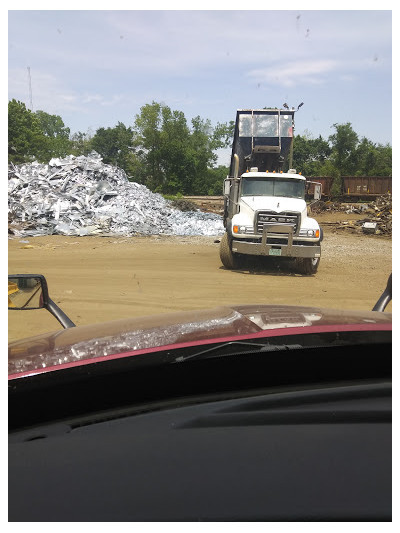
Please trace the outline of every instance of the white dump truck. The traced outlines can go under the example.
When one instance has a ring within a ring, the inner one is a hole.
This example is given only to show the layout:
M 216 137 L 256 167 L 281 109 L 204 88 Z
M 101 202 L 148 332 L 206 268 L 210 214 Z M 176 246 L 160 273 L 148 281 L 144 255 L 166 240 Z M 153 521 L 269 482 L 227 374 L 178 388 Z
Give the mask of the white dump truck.
M 238 110 L 233 141 L 230 173 L 224 183 L 224 224 L 226 231 L 220 242 L 220 257 L 225 268 L 232 269 L 239 268 L 242 258 L 247 255 L 280 258 L 292 258 L 298 272 L 310 275 L 317 271 L 321 255 L 322 230 L 315 219 L 308 217 L 305 197 L 309 184 L 304 176 L 292 169 L 294 110 L 263 109 L 261 110 Z M 314 182 L 314 198 L 319 199 L 321 195 L 320 185 Z

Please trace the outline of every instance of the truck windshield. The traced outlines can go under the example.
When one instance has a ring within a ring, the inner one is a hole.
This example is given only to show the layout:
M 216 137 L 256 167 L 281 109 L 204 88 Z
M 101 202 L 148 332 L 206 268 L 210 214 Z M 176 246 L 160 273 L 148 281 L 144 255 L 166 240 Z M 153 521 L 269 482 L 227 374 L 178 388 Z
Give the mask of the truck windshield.
M 304 198 L 305 188 L 305 180 L 285 179 L 275 178 L 269 179 L 261 178 L 242 178 L 242 196 L 274 196 L 296 198 Z

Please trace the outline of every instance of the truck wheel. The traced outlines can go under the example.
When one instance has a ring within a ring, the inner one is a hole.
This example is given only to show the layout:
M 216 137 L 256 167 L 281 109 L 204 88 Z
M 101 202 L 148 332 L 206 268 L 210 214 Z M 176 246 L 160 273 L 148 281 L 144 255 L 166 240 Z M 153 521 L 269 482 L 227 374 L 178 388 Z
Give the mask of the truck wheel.
M 297 258 L 297 268 L 299 273 L 306 275 L 311 275 L 316 273 L 319 265 L 320 259 L 321 258 Z
M 238 259 L 232 251 L 230 245 L 227 233 L 225 233 L 222 238 L 220 242 L 220 249 L 219 247 L 220 257 L 221 261 L 224 267 L 228 269 L 232 269 L 237 268 L 239 262 Z

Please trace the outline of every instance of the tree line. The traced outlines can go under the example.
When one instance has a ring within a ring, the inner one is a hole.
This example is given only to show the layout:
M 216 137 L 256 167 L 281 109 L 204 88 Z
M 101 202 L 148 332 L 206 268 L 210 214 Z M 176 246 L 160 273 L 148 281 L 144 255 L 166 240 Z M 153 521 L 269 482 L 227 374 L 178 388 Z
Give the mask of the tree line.
M 94 150 L 102 156 L 104 162 L 122 168 L 131 180 L 145 185 L 154 192 L 175 195 L 220 195 L 224 178 L 228 175 L 228 167 L 218 164 L 217 149 L 231 147 L 235 122 L 211 124 L 210 120 L 197 116 L 188 122 L 183 112 L 171 109 L 166 105 L 155 102 L 143 106 L 133 120 L 132 127 L 119 122 L 115 127 L 100 128 L 93 134 L 78 132 L 72 134 L 60 116 L 49 114 L 43 111 L 32 112 L 21 102 L 14 99 L 8 103 L 8 163 L 19 164 L 36 160 L 43 163 L 55 157 L 87 155 Z M 314 138 L 307 134 L 295 135 L 293 149 L 293 166 L 306 177 L 333 176 L 339 182 L 341 176 L 392 176 L 392 149 L 390 144 L 383 145 L 372 142 L 364 137 L 360 138 L 349 123 L 332 125 L 334 133 L 326 139 Z

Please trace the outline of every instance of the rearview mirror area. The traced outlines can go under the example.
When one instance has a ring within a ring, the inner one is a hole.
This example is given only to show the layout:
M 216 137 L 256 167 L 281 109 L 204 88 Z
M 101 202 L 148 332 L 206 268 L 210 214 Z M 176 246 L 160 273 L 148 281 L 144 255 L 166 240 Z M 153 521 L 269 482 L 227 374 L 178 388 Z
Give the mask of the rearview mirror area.
M 41 309 L 45 307 L 48 300 L 48 294 L 47 283 L 43 275 L 18 274 L 20 275 L 8 275 L 8 310 L 22 310 Z

